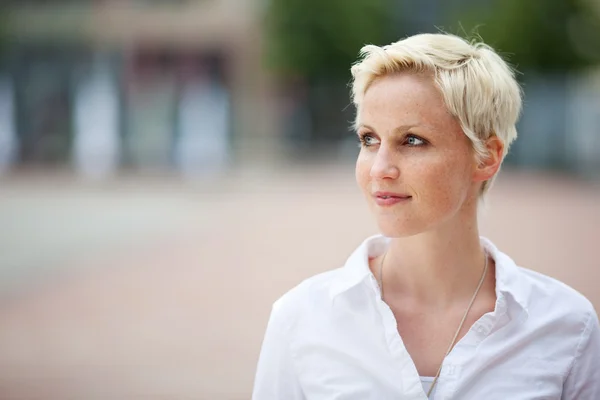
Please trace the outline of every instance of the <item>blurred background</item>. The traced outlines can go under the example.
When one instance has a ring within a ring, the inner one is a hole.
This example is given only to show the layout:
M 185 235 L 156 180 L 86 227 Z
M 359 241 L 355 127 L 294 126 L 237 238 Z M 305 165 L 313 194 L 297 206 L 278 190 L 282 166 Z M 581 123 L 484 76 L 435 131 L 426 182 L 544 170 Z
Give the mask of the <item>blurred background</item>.
M 353 164 L 359 149 L 350 128 L 354 111 L 349 100 L 349 69 L 363 43 L 387 44 L 409 34 L 442 30 L 468 37 L 481 37 L 517 66 L 526 97 L 517 139 L 482 216 L 481 231 L 520 264 L 566 281 L 600 307 L 600 267 L 595 249 L 600 242 L 600 2 L 596 0 L 93 0 L 2 0 L 0 12 L 0 399 L 249 399 L 260 345 L 272 302 L 307 276 L 341 266 L 360 241 L 377 231 L 354 182 Z

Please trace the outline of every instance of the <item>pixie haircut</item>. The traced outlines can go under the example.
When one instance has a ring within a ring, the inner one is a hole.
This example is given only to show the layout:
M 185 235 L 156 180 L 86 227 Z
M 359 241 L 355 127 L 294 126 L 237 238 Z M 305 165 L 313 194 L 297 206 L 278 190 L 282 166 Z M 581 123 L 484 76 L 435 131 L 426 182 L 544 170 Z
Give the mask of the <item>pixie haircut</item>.
M 352 100 L 358 111 L 366 91 L 375 79 L 387 75 L 403 72 L 426 73 L 431 74 L 442 95 L 449 112 L 456 118 L 465 134 L 471 141 L 478 161 L 487 157 L 485 141 L 494 135 L 504 143 L 504 157 L 507 153 L 510 145 L 517 137 L 516 125 L 522 106 L 521 91 L 513 70 L 490 46 L 480 42 L 470 43 L 455 35 L 440 33 L 438 34 L 418 34 L 385 46 L 366 45 L 360 50 L 361 57 L 357 63 L 352 66 Z M 486 193 L 496 176 L 483 183 L 480 195 Z M 355 127 L 359 125 L 358 112 Z

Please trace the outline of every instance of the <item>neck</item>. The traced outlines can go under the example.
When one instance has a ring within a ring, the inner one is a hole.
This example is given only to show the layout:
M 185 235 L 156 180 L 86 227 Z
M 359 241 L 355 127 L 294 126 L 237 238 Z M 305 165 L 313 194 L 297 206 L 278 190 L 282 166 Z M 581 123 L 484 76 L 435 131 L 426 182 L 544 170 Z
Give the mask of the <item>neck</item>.
M 383 273 L 386 298 L 391 297 L 434 307 L 447 307 L 471 297 L 482 275 L 486 256 L 480 243 L 476 212 L 468 218 L 458 216 L 455 220 L 449 221 L 434 230 L 424 232 L 414 236 L 392 239 L 384 260 Z M 488 278 L 493 275 L 488 272 Z

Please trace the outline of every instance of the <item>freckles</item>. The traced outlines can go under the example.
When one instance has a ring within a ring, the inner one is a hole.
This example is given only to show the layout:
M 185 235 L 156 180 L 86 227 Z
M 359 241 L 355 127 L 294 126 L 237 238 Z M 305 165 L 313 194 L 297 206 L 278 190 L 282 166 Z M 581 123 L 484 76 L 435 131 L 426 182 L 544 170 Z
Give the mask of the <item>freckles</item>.
M 423 160 L 413 163 L 410 167 L 412 176 L 417 179 L 411 179 L 417 192 L 422 194 L 426 198 L 428 202 L 432 201 L 436 203 L 437 207 L 445 208 L 445 205 L 452 201 L 454 190 L 454 183 L 456 182 L 455 169 L 452 161 L 443 157 L 436 160 Z
M 358 156 L 356 163 L 356 170 L 357 174 L 362 174 L 369 170 L 369 165 L 367 161 L 364 156 L 360 155 Z
M 361 151 L 358 156 L 357 158 L 356 165 L 356 169 L 361 171 L 366 174 L 370 174 L 370 171 L 373 165 L 373 155 L 368 152 L 364 151 Z
M 427 160 L 426 158 L 421 160 L 416 160 L 403 167 L 405 175 L 408 179 L 408 176 L 418 178 L 416 183 L 419 185 L 426 184 L 445 182 L 448 171 L 447 164 L 443 162 Z

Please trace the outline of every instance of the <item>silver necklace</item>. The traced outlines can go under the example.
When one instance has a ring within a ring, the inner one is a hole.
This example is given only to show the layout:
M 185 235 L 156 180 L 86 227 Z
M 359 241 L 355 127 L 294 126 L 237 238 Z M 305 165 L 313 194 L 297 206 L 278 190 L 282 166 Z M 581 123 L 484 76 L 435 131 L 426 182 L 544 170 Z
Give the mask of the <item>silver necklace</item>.
M 477 287 L 465 312 L 457 330 L 449 346 L 439 367 L 432 383 L 427 394 L 427 398 L 430 396 L 437 382 L 440 375 L 443 364 L 443 362 L 454 346 L 477 296 L 483 284 L 488 268 L 488 255 L 484 250 L 485 258 L 484 270 Z M 383 299 L 383 268 L 385 257 L 387 254 L 387 250 L 383 255 L 380 263 L 379 274 L 379 283 L 382 301 Z

